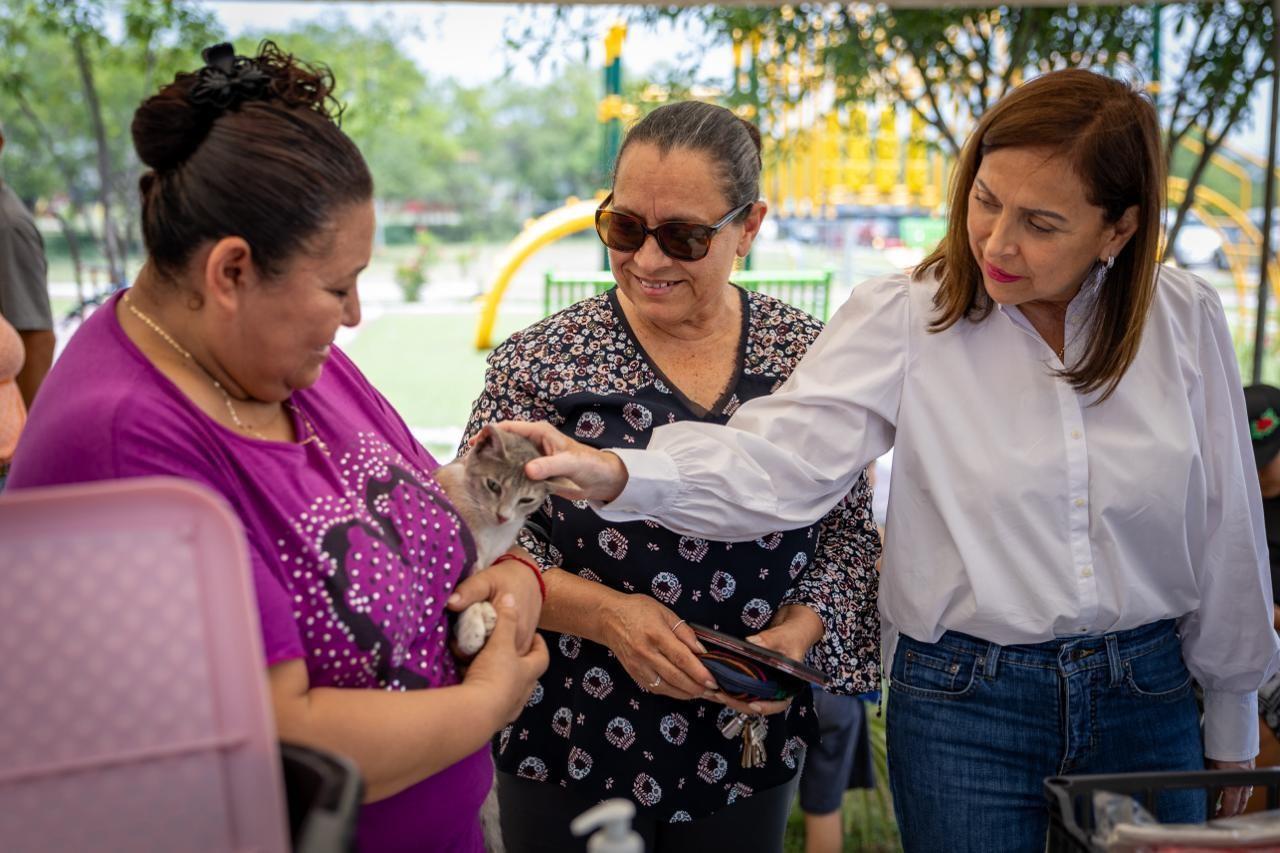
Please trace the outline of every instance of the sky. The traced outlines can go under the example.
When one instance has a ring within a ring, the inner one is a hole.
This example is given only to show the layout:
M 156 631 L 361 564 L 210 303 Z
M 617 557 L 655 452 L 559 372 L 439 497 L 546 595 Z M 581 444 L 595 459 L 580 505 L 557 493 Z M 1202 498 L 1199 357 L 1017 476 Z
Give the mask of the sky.
M 497 78 L 514 58 L 504 43 L 504 23 L 530 17 L 529 6 L 491 3 L 392 3 L 242 2 L 216 0 L 207 4 L 232 36 L 246 28 L 287 26 L 292 21 L 314 20 L 340 13 L 361 29 L 377 20 L 392 20 L 406 36 L 402 45 L 431 76 L 450 76 L 469 86 Z M 634 27 L 628 34 L 623 49 L 623 63 L 627 73 L 643 73 L 665 61 L 672 60 L 678 52 L 696 50 L 695 40 L 678 30 L 666 26 L 659 32 Z M 712 74 L 728 76 L 733 66 L 730 49 L 727 45 L 704 56 L 703 61 Z M 609 21 L 603 19 L 598 33 L 587 35 L 588 63 L 602 69 L 604 60 L 603 40 Z M 552 73 L 546 68 L 535 68 L 531 62 L 519 61 L 510 69 L 514 77 L 533 83 Z M 565 56 L 582 59 L 580 48 L 565 47 Z M 602 9 L 596 13 L 602 17 L 608 14 Z
M 504 43 L 506 22 L 548 12 L 545 6 L 532 13 L 529 6 L 495 3 L 417 3 L 323 2 L 316 0 L 281 2 L 214 0 L 208 4 L 232 37 L 249 27 L 282 27 L 293 21 L 323 19 L 340 13 L 361 29 L 376 20 L 392 20 L 405 35 L 403 46 L 431 76 L 450 76 L 469 86 L 496 79 L 509 68 L 513 77 L 532 84 L 549 78 L 553 70 L 513 56 Z M 632 27 L 624 44 L 623 59 L 625 74 L 642 74 L 681 55 L 697 55 L 698 39 L 669 25 L 657 31 Z M 1266 151 L 1271 86 L 1262 84 L 1254 94 L 1253 117 L 1232 135 L 1231 142 L 1262 157 Z M 704 76 L 727 78 L 732 70 L 731 50 L 727 44 L 702 56 L 699 65 Z M 607 8 L 595 7 L 601 20 L 597 34 L 585 33 L 589 65 L 603 68 Z M 580 47 L 566 47 L 563 57 L 582 58 Z M 1166 39 L 1177 38 L 1170 32 Z

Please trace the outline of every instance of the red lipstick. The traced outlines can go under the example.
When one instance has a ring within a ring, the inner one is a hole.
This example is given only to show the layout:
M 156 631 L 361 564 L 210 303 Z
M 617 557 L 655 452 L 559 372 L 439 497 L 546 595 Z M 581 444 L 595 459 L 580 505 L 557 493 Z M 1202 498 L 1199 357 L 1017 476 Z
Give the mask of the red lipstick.
M 1011 274 L 989 263 L 985 263 L 985 269 L 988 276 L 997 281 L 1003 283 L 1010 283 L 1014 281 L 1019 280 L 1022 276 Z

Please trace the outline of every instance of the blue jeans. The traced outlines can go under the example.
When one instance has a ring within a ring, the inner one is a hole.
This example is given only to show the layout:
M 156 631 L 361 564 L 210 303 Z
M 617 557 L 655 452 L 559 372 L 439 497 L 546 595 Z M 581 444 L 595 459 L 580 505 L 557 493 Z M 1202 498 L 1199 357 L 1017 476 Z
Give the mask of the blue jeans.
M 950 631 L 932 645 L 901 636 L 892 664 L 887 724 L 890 781 L 904 848 L 907 853 L 1044 851 L 1049 820 L 1042 780 L 1059 774 L 1195 770 L 1204 768 L 1198 710 L 1172 619 L 1127 631 L 1092 637 L 1060 639 L 1033 645 L 1001 646 Z M 1196 789 L 1160 794 L 1157 816 L 1163 821 L 1204 821 L 1204 793 Z

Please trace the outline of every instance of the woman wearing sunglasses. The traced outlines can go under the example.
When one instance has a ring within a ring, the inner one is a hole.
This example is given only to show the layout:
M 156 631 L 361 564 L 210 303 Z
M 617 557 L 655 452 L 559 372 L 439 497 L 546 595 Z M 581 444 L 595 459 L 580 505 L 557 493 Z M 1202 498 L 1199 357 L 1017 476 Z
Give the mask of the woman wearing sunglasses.
M 504 837 L 513 852 L 583 850 L 566 830 L 572 817 L 602 799 L 619 795 L 634 800 L 648 851 L 779 850 L 806 741 L 816 732 L 810 697 L 744 703 L 724 694 L 697 655 L 704 651 L 688 623 L 700 623 L 755 642 L 826 671 L 832 691 L 857 694 L 879 686 L 875 564 L 879 550 L 866 478 L 858 475 L 824 517 L 810 525 L 736 545 L 683 536 L 648 522 L 605 523 L 584 504 L 552 498 L 522 540 L 544 571 L 547 593 L 541 620 L 553 661 L 522 716 L 499 735 L 497 762 Z M 723 425 L 742 402 L 768 394 L 784 381 L 821 329 L 817 320 L 768 296 L 747 292 L 729 282 L 736 258 L 747 255 L 767 210 L 759 199 L 760 145 L 756 130 L 721 107 L 689 101 L 659 108 L 630 130 L 615 165 L 614 190 L 597 211 L 597 231 L 607 247 L 617 288 L 568 308 L 513 336 L 491 354 L 484 392 L 475 404 L 467 438 L 492 419 L 550 419 L 563 433 L 600 448 L 644 447 L 656 426 L 681 421 Z
M 528 466 L 531 476 L 568 475 L 615 520 L 649 517 L 686 534 L 742 539 L 818 518 L 842 497 L 865 463 L 895 447 L 881 591 L 891 669 L 887 724 L 890 778 L 904 846 L 908 851 L 1041 851 L 1049 822 L 1042 781 L 1050 775 L 1248 767 L 1257 752 L 1257 690 L 1278 664 L 1262 514 L 1236 360 L 1221 301 L 1213 287 L 1192 275 L 1157 264 L 1165 179 L 1156 112 L 1148 98 L 1121 82 L 1079 69 L 1044 74 L 1012 91 L 983 116 L 955 165 L 947 235 L 916 270 L 859 284 L 783 389 L 743 405 L 725 428 L 685 422 L 657 429 L 646 451 L 586 449 L 544 425 L 513 425 L 555 453 Z M 1204 820 L 1203 791 L 1162 792 L 1154 805 L 1163 822 Z M 1238 812 L 1249 790 L 1236 786 L 1222 796 L 1221 813 Z M 1192 681 L 1204 690 L 1203 724 Z

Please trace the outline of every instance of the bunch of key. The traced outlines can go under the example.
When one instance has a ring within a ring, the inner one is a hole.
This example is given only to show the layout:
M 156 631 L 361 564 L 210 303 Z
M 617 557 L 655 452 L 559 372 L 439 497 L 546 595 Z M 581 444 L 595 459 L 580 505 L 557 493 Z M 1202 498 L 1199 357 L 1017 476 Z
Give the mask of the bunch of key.
M 741 733 L 743 741 L 741 763 L 742 768 L 759 768 L 765 766 L 765 753 L 764 744 L 768 729 L 767 721 L 763 715 L 752 717 L 744 713 L 738 713 L 719 728 L 723 736 L 731 740 Z

